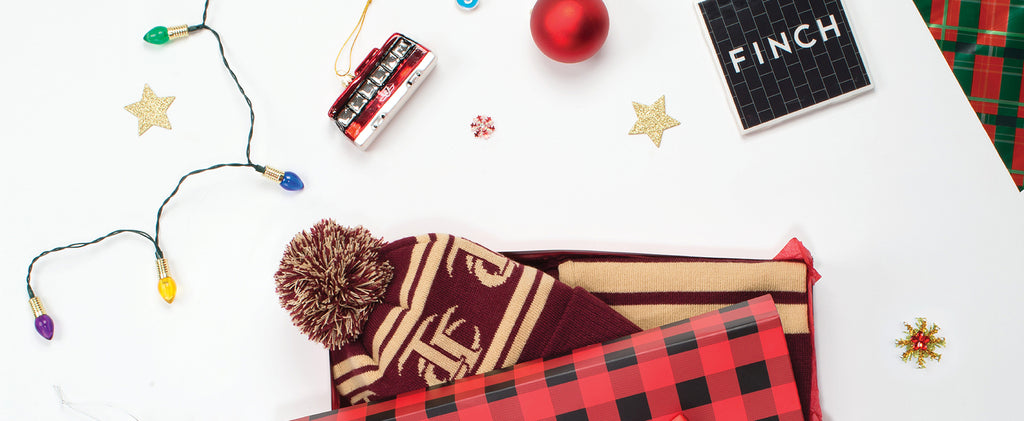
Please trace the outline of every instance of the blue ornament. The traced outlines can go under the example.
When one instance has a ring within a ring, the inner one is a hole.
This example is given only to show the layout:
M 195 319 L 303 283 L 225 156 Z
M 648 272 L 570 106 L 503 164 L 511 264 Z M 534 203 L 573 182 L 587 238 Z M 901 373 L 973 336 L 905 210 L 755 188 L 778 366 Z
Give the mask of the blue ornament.
M 469 10 L 476 8 L 479 2 L 479 0 L 456 0 L 456 2 L 460 7 L 464 9 Z

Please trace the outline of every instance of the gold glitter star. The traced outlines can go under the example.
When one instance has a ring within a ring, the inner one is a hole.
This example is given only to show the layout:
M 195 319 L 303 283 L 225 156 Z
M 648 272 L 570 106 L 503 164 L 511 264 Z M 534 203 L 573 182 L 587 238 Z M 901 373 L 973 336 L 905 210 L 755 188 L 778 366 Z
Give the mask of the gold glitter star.
M 667 115 L 665 111 L 665 96 L 663 95 L 653 105 L 647 106 L 633 101 L 633 106 L 638 118 L 629 135 L 644 134 L 648 135 L 655 145 L 660 148 L 663 132 L 665 130 L 680 125 L 680 122 Z
M 152 126 L 158 126 L 170 130 L 171 125 L 166 114 L 167 110 L 175 98 L 174 96 L 164 97 L 157 97 L 147 83 L 144 88 L 141 100 L 123 107 L 138 118 L 138 133 L 140 137 L 143 134 Z

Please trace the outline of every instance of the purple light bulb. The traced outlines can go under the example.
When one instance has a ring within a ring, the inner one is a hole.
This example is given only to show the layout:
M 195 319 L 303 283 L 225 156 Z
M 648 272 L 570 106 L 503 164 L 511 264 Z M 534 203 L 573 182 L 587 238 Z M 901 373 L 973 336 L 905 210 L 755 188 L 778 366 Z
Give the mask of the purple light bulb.
M 54 323 L 51 317 L 47 315 L 39 298 L 34 295 L 30 287 L 29 288 L 29 303 L 35 318 L 35 327 L 38 333 L 44 338 L 48 340 L 52 339 L 54 332 Z
M 54 324 L 52 318 L 46 314 L 42 314 L 35 318 L 35 327 L 38 333 L 44 338 L 48 340 L 52 339 L 54 332 Z

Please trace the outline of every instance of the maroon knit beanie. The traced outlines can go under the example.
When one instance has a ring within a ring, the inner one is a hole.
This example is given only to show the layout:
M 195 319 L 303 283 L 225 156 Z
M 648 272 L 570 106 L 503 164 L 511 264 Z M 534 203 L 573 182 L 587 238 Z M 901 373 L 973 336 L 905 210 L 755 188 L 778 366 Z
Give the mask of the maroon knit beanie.
M 532 267 L 523 265 L 465 239 L 443 234 L 432 234 L 405 238 L 389 243 L 373 238 L 364 228 L 344 228 L 327 219 L 307 231 L 300 233 L 290 242 L 275 278 L 282 306 L 291 313 L 294 323 L 315 341 L 331 348 L 332 378 L 344 405 L 388 399 L 400 393 L 510 366 L 518 362 L 561 355 L 580 347 L 640 332 L 638 327 L 581 288 L 573 288 Z

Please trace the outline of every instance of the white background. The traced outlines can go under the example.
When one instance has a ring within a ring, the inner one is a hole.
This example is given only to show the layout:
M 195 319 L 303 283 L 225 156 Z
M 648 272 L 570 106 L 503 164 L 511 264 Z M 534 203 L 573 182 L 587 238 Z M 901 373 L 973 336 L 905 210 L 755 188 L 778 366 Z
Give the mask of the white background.
M 222 66 L 212 35 L 206 32 L 160 47 L 140 40 L 151 26 L 199 23 L 202 1 L 61 1 L 6 3 L 0 34 L 0 136 L 3 140 L 0 238 L 0 420 L 82 419 L 58 405 L 51 386 L 60 384 L 71 402 L 108 402 L 145 420 L 286 420 L 330 409 L 327 353 L 301 335 L 278 304 L 271 279 L 287 241 L 324 217 L 367 228 L 389 240 L 433 231 L 458 234 L 497 250 L 581 249 L 769 259 L 794 235 L 805 241 L 824 277 L 815 290 L 818 366 L 823 408 L 828 420 L 1002 419 L 1018 413 L 1024 259 L 1024 204 L 910 0 L 846 0 L 876 86 L 872 92 L 742 138 L 690 1 L 610 0 L 611 34 L 597 57 L 578 65 L 557 64 L 538 53 L 529 33 L 530 1 L 482 0 L 478 10 L 463 13 L 451 0 L 375 2 L 357 46 L 355 62 L 398 30 L 436 51 L 440 65 L 367 153 L 352 147 L 325 114 L 342 88 L 331 67 L 337 50 L 358 17 L 362 2 L 317 0 L 300 2 L 213 0 L 208 23 L 223 34 L 229 59 L 254 102 L 257 118 L 253 160 L 295 172 L 307 183 L 304 192 L 288 193 L 247 169 L 229 169 L 191 178 L 165 212 L 162 243 L 180 290 L 172 306 L 158 296 L 151 246 L 139 237 L 122 236 L 88 248 L 45 257 L 36 267 L 33 284 L 57 325 L 52 343 L 35 333 L 22 279 L 30 259 L 44 249 L 97 237 L 118 227 L 151 230 L 157 208 L 181 174 L 216 163 L 242 160 L 249 113 Z M 893 342 L 916 315 L 939 323 L 948 342 L 941 361 L 922 371 L 900 362 Z M 680 126 L 666 131 L 660 150 L 644 136 L 626 136 L 636 119 L 630 102 L 652 103 L 662 95 Z M 147 82 L 159 96 L 177 96 L 168 113 L 174 130 L 154 128 L 139 138 L 135 118 L 122 107 L 138 100 Z M 491 140 L 474 140 L 467 127 L 476 114 L 492 115 L 499 130 Z M 105 421 L 130 419 L 120 411 L 83 406 Z

